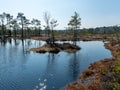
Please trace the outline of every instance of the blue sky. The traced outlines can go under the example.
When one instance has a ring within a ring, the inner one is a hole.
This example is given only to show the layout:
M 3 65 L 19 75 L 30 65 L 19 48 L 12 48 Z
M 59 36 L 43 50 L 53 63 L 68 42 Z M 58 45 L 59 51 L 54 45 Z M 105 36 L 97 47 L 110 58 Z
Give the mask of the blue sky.
M 34 18 L 40 19 L 43 26 L 45 24 L 43 18 L 43 12 L 47 11 L 50 12 L 51 16 L 51 18 L 57 19 L 59 24 L 59 26 L 55 28 L 58 29 L 65 29 L 66 26 L 67 28 L 67 23 L 68 23 L 71 17 L 74 13 L 75 11 L 78 12 L 81 18 L 81 24 L 82 24 L 81 28 L 87 28 L 103 26 L 110 26 L 120 24 L 120 0 L 1 0 L 0 3 L 0 13 L 4 12 L 9 13 L 15 16 L 15 18 L 18 12 L 22 12 L 26 15 L 25 16 L 29 18 L 29 19 Z

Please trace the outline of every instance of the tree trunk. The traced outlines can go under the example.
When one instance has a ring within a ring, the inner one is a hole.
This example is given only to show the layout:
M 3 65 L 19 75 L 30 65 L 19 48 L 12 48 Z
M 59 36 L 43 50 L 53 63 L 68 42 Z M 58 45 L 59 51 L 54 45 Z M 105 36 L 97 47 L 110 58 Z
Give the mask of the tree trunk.
M 2 37 L 6 36 L 3 34 L 5 34 L 4 31 L 4 24 L 2 24 Z
M 23 38 L 23 23 L 22 26 L 22 33 L 21 37 Z
M 41 31 L 39 26 L 39 37 L 41 35 Z
M 52 44 L 54 44 L 54 33 L 52 28 Z

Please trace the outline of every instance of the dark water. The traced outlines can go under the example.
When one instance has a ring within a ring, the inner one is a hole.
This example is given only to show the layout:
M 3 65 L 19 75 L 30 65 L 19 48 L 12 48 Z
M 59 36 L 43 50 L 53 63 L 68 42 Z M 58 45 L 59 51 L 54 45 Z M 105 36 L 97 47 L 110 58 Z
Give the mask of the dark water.
M 0 40 L 0 90 L 59 90 L 60 88 L 65 86 L 66 84 L 71 82 L 77 79 L 77 78 L 81 72 L 88 68 L 89 64 L 96 61 L 106 58 L 112 58 L 111 53 L 109 50 L 105 49 L 104 45 L 102 41 L 98 41 L 82 42 L 82 41 L 77 43 L 82 49 L 76 53 L 71 54 L 63 52 L 61 52 L 57 54 L 49 54 L 51 53 L 41 54 L 37 53 L 28 51 L 30 47 L 37 47 L 44 44 L 46 42 L 41 41 L 29 40 L 28 39 L 23 41 L 22 40 L 18 40 L 11 39 L 7 40 L 3 40 L 5 41 Z

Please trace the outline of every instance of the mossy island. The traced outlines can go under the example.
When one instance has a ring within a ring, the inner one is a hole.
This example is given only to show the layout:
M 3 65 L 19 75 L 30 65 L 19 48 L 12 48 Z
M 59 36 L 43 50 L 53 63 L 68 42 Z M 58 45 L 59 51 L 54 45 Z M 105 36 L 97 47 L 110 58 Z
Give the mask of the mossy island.
M 40 47 L 36 48 L 32 48 L 29 50 L 39 53 L 44 53 L 48 52 L 53 53 L 59 53 L 60 51 L 64 51 L 69 53 L 73 53 L 76 52 L 81 49 L 79 46 L 72 44 L 68 43 L 58 44 L 60 43 L 56 43 L 52 44 L 46 44 Z

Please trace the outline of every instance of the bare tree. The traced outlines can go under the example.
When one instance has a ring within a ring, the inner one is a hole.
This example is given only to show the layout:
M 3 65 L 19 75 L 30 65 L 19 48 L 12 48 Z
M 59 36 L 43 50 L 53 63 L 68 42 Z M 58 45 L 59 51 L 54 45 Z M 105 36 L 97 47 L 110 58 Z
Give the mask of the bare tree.
M 50 37 L 50 21 L 51 17 L 49 13 L 46 11 L 45 13 L 44 11 L 43 17 L 46 24 L 45 26 L 44 26 L 47 32 L 49 39 Z
M 53 19 L 52 19 L 50 23 L 52 34 L 51 38 L 52 40 L 51 39 L 52 43 L 53 45 L 55 40 L 54 39 L 54 31 L 53 31 L 56 26 L 58 26 L 57 20 Z

